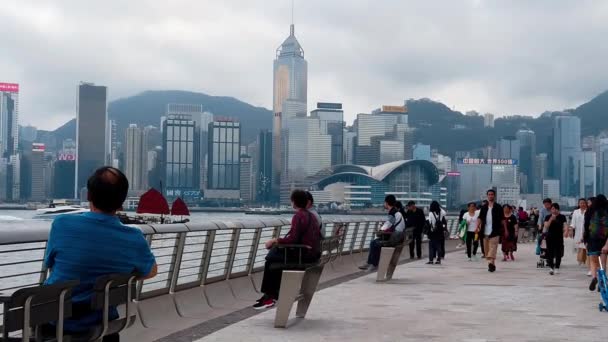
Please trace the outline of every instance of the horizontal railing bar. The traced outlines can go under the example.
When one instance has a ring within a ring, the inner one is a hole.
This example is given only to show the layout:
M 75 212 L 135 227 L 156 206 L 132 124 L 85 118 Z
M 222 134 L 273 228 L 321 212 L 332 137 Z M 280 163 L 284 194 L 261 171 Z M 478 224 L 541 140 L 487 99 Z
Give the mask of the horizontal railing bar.
M 11 266 L 25 264 L 32 263 L 36 263 L 44 261 L 44 259 L 38 259 L 34 260 L 21 261 L 17 262 L 7 263 L 0 264 L 0 267 Z
M 41 285 L 38 283 L 31 283 L 33 284 L 28 284 L 22 285 L 6 288 L 0 288 L 0 292 L 8 290 L 18 289 L 30 287 L 37 286 Z
M 2 250 L 1 249 L 0 254 L 15 253 L 30 251 L 40 250 L 44 251 L 45 249 L 45 247 L 38 247 L 34 248 L 21 249 L 9 250 Z
M 13 277 L 17 277 L 36 274 L 41 274 L 44 272 L 40 271 L 32 271 L 34 272 L 29 272 L 25 273 L 17 274 L 6 275 L 0 276 L 0 279 L 4 279 Z

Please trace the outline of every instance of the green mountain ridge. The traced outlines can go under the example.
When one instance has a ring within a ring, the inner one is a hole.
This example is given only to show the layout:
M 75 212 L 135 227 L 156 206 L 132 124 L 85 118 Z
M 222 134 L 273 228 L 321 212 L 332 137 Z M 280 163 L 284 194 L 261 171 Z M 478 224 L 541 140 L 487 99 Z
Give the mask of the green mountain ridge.
M 515 116 L 495 119 L 495 128 L 484 127 L 483 116 L 471 116 L 452 110 L 445 104 L 427 99 L 411 99 L 406 101 L 410 125 L 417 128 L 415 141 L 426 144 L 438 149 L 440 153 L 452 156 L 458 151 L 464 151 L 485 146 L 495 146 L 497 139 L 503 136 L 514 135 L 519 128 L 526 127 L 536 132 L 537 138 L 537 153 L 551 152 L 552 144 L 552 117 L 564 111 L 548 111 L 537 117 Z M 270 110 L 253 106 L 232 97 L 220 96 L 212 96 L 200 93 L 173 90 L 171 91 L 146 91 L 137 95 L 120 99 L 110 102 L 108 110 L 110 118 L 117 120 L 119 138 L 123 141 L 125 130 L 131 122 L 141 125 L 159 125 L 161 116 L 165 115 L 167 103 L 203 104 L 204 109 L 218 116 L 233 117 L 239 120 L 242 124 L 243 141 L 248 143 L 253 141 L 261 129 L 272 129 L 272 114 Z M 582 118 L 582 136 L 595 135 L 608 129 L 608 90 L 579 107 L 567 111 Z M 64 139 L 75 137 L 75 119 L 50 133 L 54 136 L 59 146 Z

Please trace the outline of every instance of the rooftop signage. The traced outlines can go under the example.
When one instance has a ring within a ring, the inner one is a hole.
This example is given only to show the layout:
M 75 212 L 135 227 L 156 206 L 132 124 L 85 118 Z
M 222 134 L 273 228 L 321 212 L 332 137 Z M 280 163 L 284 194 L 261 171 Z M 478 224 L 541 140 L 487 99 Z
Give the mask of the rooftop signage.
M 470 165 L 518 165 L 518 160 L 516 159 L 495 159 L 475 158 L 464 158 L 462 159 L 458 159 L 457 163 L 459 164 Z
M 19 91 L 19 84 L 7 83 L 0 83 L 0 92 L 5 92 L 18 93 Z

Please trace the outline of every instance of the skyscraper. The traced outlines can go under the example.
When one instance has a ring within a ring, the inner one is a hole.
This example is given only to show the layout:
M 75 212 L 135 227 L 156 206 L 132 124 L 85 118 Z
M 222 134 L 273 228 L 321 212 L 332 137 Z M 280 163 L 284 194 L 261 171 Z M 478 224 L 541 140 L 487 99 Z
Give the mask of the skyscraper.
M 524 175 L 526 180 L 522 187 L 522 192 L 527 193 L 535 193 L 535 187 L 534 185 L 535 181 L 534 176 L 536 157 L 536 135 L 534 131 L 527 129 L 520 129 L 516 134 L 517 139 L 519 142 L 519 165 L 520 173 Z
M 208 161 L 208 168 L 209 172 L 207 189 L 205 191 L 205 200 L 214 199 L 225 202 L 238 201 L 240 198 L 240 155 L 241 127 L 239 122 L 227 121 L 215 121 L 209 124 Z
M 496 148 L 496 158 L 507 159 L 515 159 L 519 160 L 520 156 L 520 143 L 518 139 L 514 136 L 507 136 L 501 138 L 497 141 Z
M 304 57 L 304 51 L 295 36 L 295 27 L 293 23 L 290 27 L 290 34 L 277 50 L 274 62 L 273 89 L 273 111 L 274 115 L 273 132 L 273 184 L 273 191 L 280 190 L 281 173 L 283 164 L 282 157 L 282 130 L 285 126 L 284 119 L 300 116 L 306 116 L 307 110 L 307 62 Z
M 87 180 L 96 169 L 103 166 L 107 161 L 107 144 L 106 139 L 107 133 L 106 129 L 107 121 L 107 87 L 103 86 L 97 86 L 91 83 L 81 83 L 78 88 L 77 104 L 76 157 L 75 184 L 75 195 L 79 197 L 82 189 L 86 187 Z
M 549 164 L 548 156 L 545 152 L 540 154 L 535 157 L 534 180 L 534 193 L 542 193 L 543 189 L 543 181 L 548 178 L 548 174 Z
M 590 150 L 586 150 L 581 153 L 580 157 L 579 184 L 579 196 L 584 198 L 588 198 L 597 195 L 597 173 L 596 152 Z
M 332 159 L 331 148 L 332 138 L 329 134 L 324 134 L 321 127 L 321 120 L 313 117 L 301 117 L 287 120 L 287 129 L 286 160 L 286 167 L 284 171 L 284 181 L 297 181 L 314 175 L 321 170 L 331 166 Z
M 561 195 L 570 196 L 577 196 L 579 192 L 578 181 L 578 164 L 580 159 L 581 149 L 581 123 L 579 117 L 568 115 L 561 115 L 554 118 L 553 135 L 553 165 L 555 178 L 560 179 L 560 189 Z
M 0 83 L 0 159 L 2 159 L 2 167 L 0 167 L 0 187 L 2 191 L 0 198 L 9 201 L 18 201 L 20 198 L 20 157 L 18 153 L 19 135 L 18 116 L 19 118 L 19 85 L 11 83 Z
M 251 203 L 254 199 L 253 194 L 253 184 L 251 174 L 252 176 L 252 158 L 248 155 L 241 155 L 240 158 L 240 197 L 243 202 L 247 203 Z
M 137 191 L 140 190 L 145 190 L 147 181 L 146 182 L 147 174 L 147 154 L 144 149 L 144 135 L 142 130 L 135 124 L 131 124 L 126 131 L 125 169 L 127 177 L 129 181 L 129 189 Z
M 257 170 L 256 177 L 257 201 L 263 203 L 274 202 L 278 202 L 278 197 L 273 201 L 271 188 L 272 176 L 272 142 L 273 136 L 272 131 L 264 130 L 260 132 L 257 141 L 258 150 L 257 153 Z
M 311 117 L 320 119 L 322 133 L 331 136 L 331 165 L 337 165 L 344 164 L 344 126 L 345 128 L 344 119 L 344 114 L 341 103 L 317 103 L 317 109 L 311 111 Z
M 355 148 L 354 162 L 359 165 L 378 166 L 380 161 L 379 154 L 380 140 L 396 140 L 402 142 L 403 153 L 401 154 L 404 159 L 406 152 L 406 135 L 411 133 L 408 129 L 408 123 L 407 108 L 404 106 L 382 106 L 382 108 L 374 111 L 370 114 L 358 114 L 355 122 L 357 141 Z
M 599 192 L 604 194 L 608 194 L 608 138 L 602 138 L 599 142 L 599 156 L 598 161 L 599 159 Z
M 45 145 L 41 143 L 32 143 L 31 164 L 31 191 L 30 200 L 35 201 L 43 201 L 46 199 L 45 186 L 45 162 L 44 158 L 45 150 Z
M 108 124 L 106 128 L 106 136 L 107 150 L 106 148 L 107 157 L 106 164 L 117 168 L 119 167 L 118 162 L 118 146 L 117 125 L 116 120 L 108 120 Z
M 191 115 L 181 114 L 170 114 L 163 123 L 163 134 L 162 179 L 163 179 L 165 195 L 171 199 L 179 197 L 183 198 L 186 202 L 197 202 L 200 198 L 200 178 L 199 174 L 200 170 L 200 154 L 199 150 L 200 145 L 199 141 L 200 137 L 196 128 L 196 124 Z

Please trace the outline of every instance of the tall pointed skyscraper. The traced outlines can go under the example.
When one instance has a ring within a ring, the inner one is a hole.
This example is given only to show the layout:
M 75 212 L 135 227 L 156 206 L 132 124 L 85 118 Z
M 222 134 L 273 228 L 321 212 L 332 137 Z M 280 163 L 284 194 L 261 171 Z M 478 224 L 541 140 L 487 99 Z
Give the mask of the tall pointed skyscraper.
M 304 58 L 304 51 L 295 36 L 295 27 L 293 22 L 290 27 L 290 34 L 287 38 L 277 50 L 274 62 L 273 93 L 273 110 L 274 114 L 273 133 L 273 149 L 272 168 L 273 172 L 272 183 L 272 194 L 278 194 L 280 190 L 281 173 L 283 169 L 282 136 L 282 131 L 285 126 L 285 120 L 298 116 L 306 116 L 307 110 L 307 62 Z

